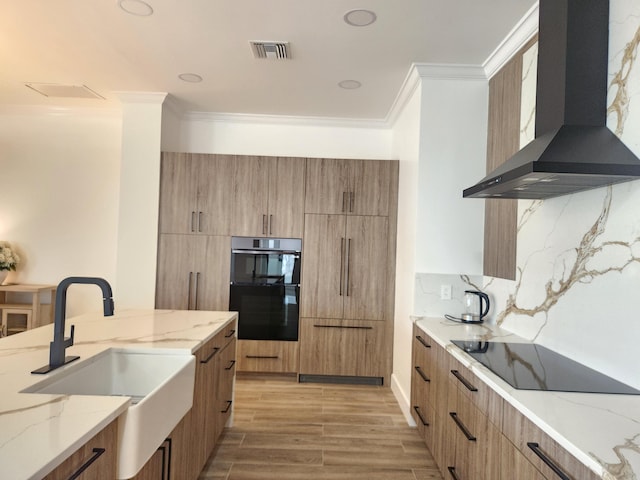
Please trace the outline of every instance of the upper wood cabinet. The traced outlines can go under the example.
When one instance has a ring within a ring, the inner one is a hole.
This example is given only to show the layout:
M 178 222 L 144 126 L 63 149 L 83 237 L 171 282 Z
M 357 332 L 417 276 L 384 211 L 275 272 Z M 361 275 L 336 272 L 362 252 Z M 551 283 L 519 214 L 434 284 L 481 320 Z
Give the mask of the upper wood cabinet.
M 303 233 L 304 213 L 305 159 L 300 158 L 236 156 L 234 160 L 232 219 L 231 234 L 242 236 L 270 236 L 288 238 L 301 238 Z
M 389 221 L 387 217 L 334 215 L 306 215 L 305 224 L 302 280 L 301 317 L 312 317 L 342 319 L 381 320 L 386 319 L 386 292 L 388 288 L 388 239 Z
M 309 158 L 307 164 L 305 213 L 388 216 L 389 212 L 389 201 L 392 173 L 392 162 L 373 160 L 350 160 Z
M 163 152 L 161 163 L 159 233 L 175 233 L 221 235 L 229 235 L 231 219 L 233 165 L 232 156 Z

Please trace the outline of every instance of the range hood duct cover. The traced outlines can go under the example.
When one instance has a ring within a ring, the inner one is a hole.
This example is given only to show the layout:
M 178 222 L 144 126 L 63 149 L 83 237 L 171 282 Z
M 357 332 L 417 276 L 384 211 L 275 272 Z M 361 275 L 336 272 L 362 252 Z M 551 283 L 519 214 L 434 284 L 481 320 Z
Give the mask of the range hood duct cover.
M 539 25 L 535 139 L 477 184 L 464 190 L 463 197 L 543 199 L 640 178 L 640 159 L 606 127 L 609 6 L 609 0 L 539 0 Z

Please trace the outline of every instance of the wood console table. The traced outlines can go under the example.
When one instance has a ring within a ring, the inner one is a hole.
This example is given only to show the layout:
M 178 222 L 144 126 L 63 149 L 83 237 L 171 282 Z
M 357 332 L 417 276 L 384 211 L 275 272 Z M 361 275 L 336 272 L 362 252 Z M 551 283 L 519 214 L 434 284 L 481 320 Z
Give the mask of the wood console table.
M 31 328 L 35 328 L 53 322 L 55 302 L 56 285 L 42 285 L 14 284 L 12 285 L 0 285 L 0 310 L 7 309 L 7 311 L 21 307 L 21 309 L 31 309 Z M 29 294 L 31 297 L 31 303 L 26 303 L 22 300 L 16 301 L 11 301 L 12 294 Z M 45 305 L 41 304 L 41 294 L 48 294 L 50 299 L 50 305 Z M 46 306 L 48 310 L 46 317 L 43 314 Z

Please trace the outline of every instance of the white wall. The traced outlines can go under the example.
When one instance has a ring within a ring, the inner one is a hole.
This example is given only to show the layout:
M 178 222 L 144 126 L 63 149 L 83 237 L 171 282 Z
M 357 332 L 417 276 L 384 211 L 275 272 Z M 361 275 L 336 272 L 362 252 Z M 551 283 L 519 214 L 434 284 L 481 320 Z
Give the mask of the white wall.
M 8 280 L 15 282 L 56 284 L 65 277 L 75 275 L 100 276 L 115 284 L 115 270 L 120 162 L 121 119 L 118 111 L 50 110 L 0 110 L 0 168 L 2 185 L 0 196 L 0 239 L 11 242 L 18 250 L 24 261 Z M 95 286 L 72 286 L 69 291 L 67 313 L 73 314 L 102 308 L 100 292 Z

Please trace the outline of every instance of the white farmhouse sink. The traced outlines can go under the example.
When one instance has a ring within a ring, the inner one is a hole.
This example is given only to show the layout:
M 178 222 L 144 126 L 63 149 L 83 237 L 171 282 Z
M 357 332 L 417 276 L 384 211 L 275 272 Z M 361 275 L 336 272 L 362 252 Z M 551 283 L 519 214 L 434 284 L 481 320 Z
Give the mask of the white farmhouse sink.
M 192 405 L 195 373 L 195 356 L 188 354 L 175 354 L 159 353 L 151 349 L 117 349 L 113 348 L 75 364 L 24 390 L 23 393 L 79 395 L 131 396 L 131 406 L 119 417 L 118 434 L 118 479 L 129 479 L 135 475 L 163 442 Z

